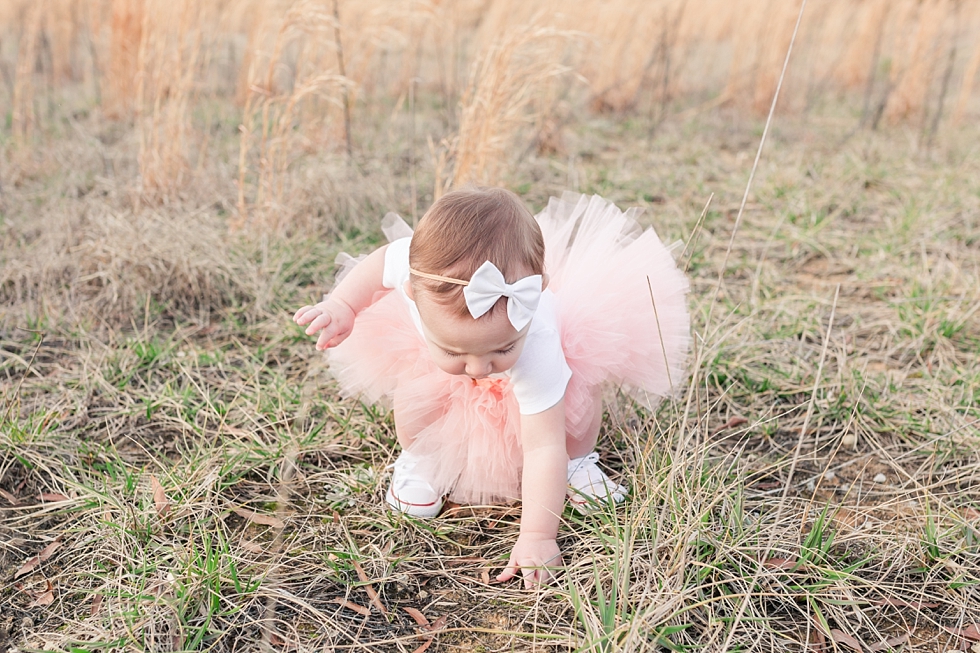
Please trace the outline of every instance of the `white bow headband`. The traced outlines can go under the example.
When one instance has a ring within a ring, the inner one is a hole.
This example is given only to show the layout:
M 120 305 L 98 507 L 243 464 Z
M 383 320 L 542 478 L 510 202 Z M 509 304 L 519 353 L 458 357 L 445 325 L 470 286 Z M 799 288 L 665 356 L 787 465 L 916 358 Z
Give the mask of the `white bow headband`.
M 502 273 L 492 262 L 486 260 L 474 273 L 469 281 L 420 272 L 410 268 L 410 273 L 422 278 L 465 286 L 463 292 L 467 308 L 474 319 L 478 318 L 487 313 L 502 296 L 508 298 L 507 307 L 508 318 L 515 330 L 520 331 L 530 322 L 538 305 L 542 290 L 542 275 L 531 275 L 518 280 L 511 284 L 507 284 Z

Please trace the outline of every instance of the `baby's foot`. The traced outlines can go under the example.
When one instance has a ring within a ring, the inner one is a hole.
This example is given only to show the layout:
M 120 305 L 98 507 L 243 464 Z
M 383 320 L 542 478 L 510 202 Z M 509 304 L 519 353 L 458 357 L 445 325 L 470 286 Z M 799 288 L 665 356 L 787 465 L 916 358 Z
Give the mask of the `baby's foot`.
M 617 504 L 622 503 L 628 494 L 627 488 L 611 480 L 596 464 L 599 458 L 598 453 L 593 452 L 585 456 L 570 460 L 567 467 L 568 483 L 567 495 L 571 504 L 581 514 L 587 514 L 589 511 L 609 504 L 609 497 Z
M 395 510 L 415 517 L 424 518 L 435 517 L 441 510 L 443 503 L 443 499 L 425 479 L 413 471 L 420 459 L 407 451 L 403 451 L 392 466 L 393 472 L 391 483 L 386 494 L 386 502 Z

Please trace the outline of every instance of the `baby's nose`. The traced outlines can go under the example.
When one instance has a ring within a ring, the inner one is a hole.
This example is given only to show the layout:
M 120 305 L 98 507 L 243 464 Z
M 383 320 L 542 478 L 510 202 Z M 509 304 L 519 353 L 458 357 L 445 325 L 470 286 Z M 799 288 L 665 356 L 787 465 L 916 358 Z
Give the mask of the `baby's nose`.
M 485 359 L 477 358 L 471 358 L 466 365 L 466 374 L 474 378 L 481 378 L 487 376 L 490 372 L 490 361 Z

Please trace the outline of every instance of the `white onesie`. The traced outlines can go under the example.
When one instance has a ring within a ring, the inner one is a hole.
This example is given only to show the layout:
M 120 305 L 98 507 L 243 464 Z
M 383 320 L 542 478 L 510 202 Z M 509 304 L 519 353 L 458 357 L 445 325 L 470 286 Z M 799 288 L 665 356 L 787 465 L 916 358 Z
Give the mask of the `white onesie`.
M 509 379 L 521 413 L 527 415 L 539 413 L 555 405 L 564 395 L 566 387 L 572 373 L 565 359 L 561 346 L 555 296 L 551 291 L 546 289 L 542 294 L 540 302 L 530 324 L 522 353 L 512 368 L 501 374 Z M 409 249 L 411 238 L 407 237 L 391 242 L 386 250 L 383 278 L 384 287 L 394 290 L 406 302 L 415 325 L 422 334 L 422 325 L 416 303 L 406 295 L 405 283 L 409 278 Z

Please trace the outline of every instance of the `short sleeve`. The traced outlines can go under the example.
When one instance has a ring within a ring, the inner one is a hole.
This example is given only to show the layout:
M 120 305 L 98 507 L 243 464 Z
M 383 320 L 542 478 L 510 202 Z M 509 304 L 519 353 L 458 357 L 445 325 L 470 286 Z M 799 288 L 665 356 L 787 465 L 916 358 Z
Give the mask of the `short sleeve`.
M 563 398 L 567 384 L 572 373 L 566 362 L 557 333 L 553 332 L 540 332 L 535 334 L 530 334 L 520 361 L 512 370 L 511 379 L 514 393 L 519 405 L 520 413 L 527 415 L 540 413 L 554 406 Z
M 385 253 L 385 260 L 382 283 L 385 288 L 401 290 L 409 276 L 409 250 L 411 238 L 407 237 L 393 241 L 389 244 Z
M 521 413 L 527 415 L 543 412 L 557 404 L 563 397 L 572 373 L 566 361 L 561 344 L 553 294 L 549 291 L 545 291 L 534 318 L 521 355 L 509 372 L 512 388 Z

